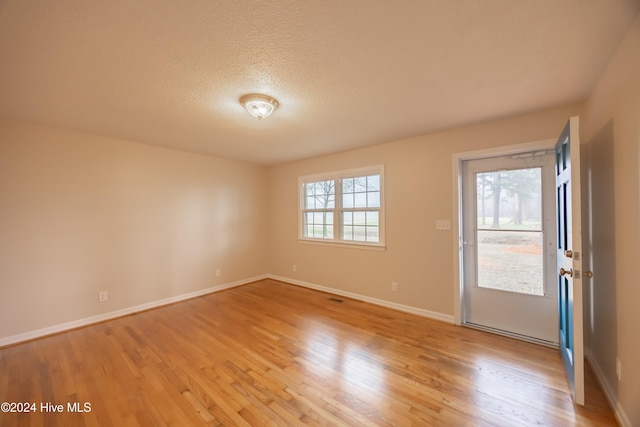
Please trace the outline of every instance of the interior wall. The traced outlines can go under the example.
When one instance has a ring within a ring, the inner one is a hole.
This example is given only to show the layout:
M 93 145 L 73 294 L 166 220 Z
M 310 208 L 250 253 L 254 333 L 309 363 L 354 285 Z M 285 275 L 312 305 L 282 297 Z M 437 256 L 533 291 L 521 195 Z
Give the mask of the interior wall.
M 279 165 L 269 169 L 269 191 L 271 203 L 270 273 L 303 282 L 382 300 L 448 316 L 454 316 L 454 294 L 453 237 L 451 231 L 436 231 L 435 226 L 436 220 L 443 219 L 454 221 L 452 173 L 454 153 L 532 142 L 558 137 L 569 117 L 581 113 L 582 104 L 575 105 L 441 132 L 326 156 Z M 298 243 L 298 176 L 367 166 L 385 164 L 386 212 L 386 251 L 378 251 Z M 391 282 L 398 282 L 397 292 L 391 291 Z
M 263 255 L 266 251 L 266 168 L 258 166 L 150 146 L 127 141 L 9 121 L 0 121 L 0 337 L 6 337 L 168 298 L 264 274 L 268 269 Z M 99 303 L 98 292 L 108 290 L 108 302 Z
M 640 180 L 639 172 L 640 154 L 640 23 L 639 15 L 593 90 L 586 105 L 583 138 L 589 145 L 589 172 L 592 196 L 591 240 L 593 250 L 592 267 L 594 275 L 589 291 L 590 309 L 585 329 L 589 339 L 591 356 L 624 425 L 640 425 L 640 369 L 636 366 L 640 356 L 640 341 L 637 330 L 640 320 L 640 311 L 637 306 L 640 300 L 637 267 L 640 256 Z M 622 380 L 618 380 L 616 372 L 616 357 L 620 360 L 622 367 Z

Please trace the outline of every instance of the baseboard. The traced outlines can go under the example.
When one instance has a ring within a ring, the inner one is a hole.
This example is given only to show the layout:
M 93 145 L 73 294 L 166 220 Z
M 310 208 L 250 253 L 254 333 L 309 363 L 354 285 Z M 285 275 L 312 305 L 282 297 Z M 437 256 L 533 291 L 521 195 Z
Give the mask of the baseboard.
M 374 298 L 359 294 L 349 292 L 334 288 L 328 287 L 277 275 L 268 275 L 269 278 L 280 281 L 312 289 L 321 291 L 346 297 L 401 311 L 441 321 L 452 324 L 454 323 L 454 316 L 396 303 L 385 300 Z
M 11 345 L 78 328 L 128 315 L 197 297 L 269 278 L 308 288 L 330 293 L 409 313 L 453 324 L 454 320 L 453 316 L 409 306 L 345 291 L 285 277 L 270 274 L 266 274 L 234 282 L 208 288 L 131 307 L 97 315 L 19 334 L 0 338 L 0 347 Z
M 621 427 L 633 427 L 626 413 L 620 404 L 610 384 L 607 380 L 602 369 L 590 349 L 585 349 L 585 356 L 590 365 L 593 370 L 596 377 L 607 398 L 617 420 Z
M 118 310 L 52 326 L 19 334 L 0 338 L 0 347 L 2 347 L 27 341 L 97 323 L 143 311 L 186 300 L 243 285 L 268 278 L 268 275 L 262 275 L 254 277 L 216 286 L 188 293 Z

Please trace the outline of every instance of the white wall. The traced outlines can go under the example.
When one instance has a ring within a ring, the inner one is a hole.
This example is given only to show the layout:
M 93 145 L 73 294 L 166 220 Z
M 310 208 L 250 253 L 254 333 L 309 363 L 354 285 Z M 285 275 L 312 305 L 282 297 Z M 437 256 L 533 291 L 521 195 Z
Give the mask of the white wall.
M 640 172 L 640 19 L 639 15 L 594 88 L 587 102 L 582 138 L 589 146 L 588 166 L 592 192 L 592 225 L 591 234 L 594 278 L 588 292 L 587 320 L 585 324 L 591 359 L 623 425 L 640 426 L 640 335 L 638 331 L 640 324 L 640 287 L 638 277 L 638 263 L 640 259 Z M 616 357 L 622 362 L 622 380 L 618 380 L 616 373 Z
M 109 138 L 8 121 L 0 121 L 0 339 L 93 316 L 197 291 L 263 274 L 268 270 L 264 258 L 266 250 L 266 168 Z M 99 304 L 97 295 L 100 290 L 108 290 L 110 300 Z M 221 269 L 221 276 L 216 278 L 216 269 Z

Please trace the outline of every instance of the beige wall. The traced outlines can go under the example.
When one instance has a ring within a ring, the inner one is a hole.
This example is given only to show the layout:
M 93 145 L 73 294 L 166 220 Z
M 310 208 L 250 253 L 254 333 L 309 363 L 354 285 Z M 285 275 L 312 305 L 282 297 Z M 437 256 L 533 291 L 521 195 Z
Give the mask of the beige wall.
M 449 316 L 454 315 L 454 291 L 453 240 L 451 231 L 436 231 L 435 222 L 439 219 L 454 220 L 452 175 L 453 153 L 538 141 L 557 137 L 569 117 L 581 113 L 581 104 L 568 107 L 397 141 L 366 148 L 285 164 L 270 168 L 269 175 L 271 206 L 271 228 L 270 273 L 346 292 L 383 300 Z M 386 204 L 386 251 L 382 252 L 359 249 L 302 244 L 297 242 L 298 176 L 367 166 L 385 164 Z M 398 282 L 398 292 L 391 291 L 391 281 Z M 298 271 L 291 271 L 294 263 Z
M 253 277 L 267 271 L 264 255 L 266 248 L 266 168 L 103 137 L 0 120 L 0 338 L 19 334 Z M 102 290 L 109 291 L 109 302 L 99 303 L 97 293 Z M 215 269 L 221 269 L 221 276 L 216 278 Z
M 640 259 L 640 185 L 639 167 L 640 159 L 640 14 L 592 92 L 587 104 L 583 132 L 583 142 L 588 142 L 589 150 L 588 162 L 592 193 L 592 225 L 593 267 L 594 277 L 588 294 L 590 305 L 585 330 L 589 341 L 591 356 L 603 378 L 605 386 L 619 404 L 618 410 L 627 425 L 640 425 L 640 336 L 638 330 L 640 323 L 640 287 L 638 277 L 638 263 Z M 618 381 L 616 374 L 616 356 L 622 363 L 622 381 Z

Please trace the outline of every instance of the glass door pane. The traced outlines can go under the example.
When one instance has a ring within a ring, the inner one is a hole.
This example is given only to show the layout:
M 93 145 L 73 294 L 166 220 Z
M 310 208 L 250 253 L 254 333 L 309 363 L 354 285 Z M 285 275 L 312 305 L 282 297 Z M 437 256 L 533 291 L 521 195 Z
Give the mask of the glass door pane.
M 541 167 L 476 173 L 476 198 L 477 286 L 481 287 L 541 296 L 545 294 L 544 285 L 542 210 L 542 194 Z

